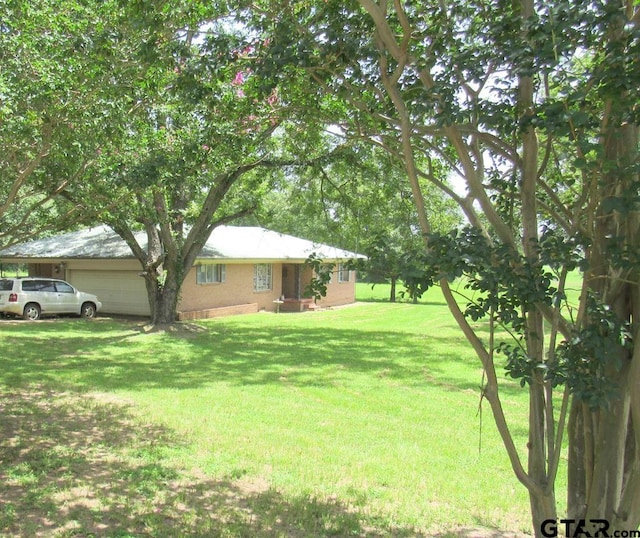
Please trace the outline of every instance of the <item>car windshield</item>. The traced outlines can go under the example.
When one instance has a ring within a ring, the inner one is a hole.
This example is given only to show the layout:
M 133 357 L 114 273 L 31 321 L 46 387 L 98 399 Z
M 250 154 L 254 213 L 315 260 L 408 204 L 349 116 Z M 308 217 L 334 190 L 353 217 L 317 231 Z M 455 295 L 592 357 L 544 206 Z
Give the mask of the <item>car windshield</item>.
M 4 279 L 0 279 L 0 291 L 11 291 L 13 288 L 13 282 L 12 280 Z

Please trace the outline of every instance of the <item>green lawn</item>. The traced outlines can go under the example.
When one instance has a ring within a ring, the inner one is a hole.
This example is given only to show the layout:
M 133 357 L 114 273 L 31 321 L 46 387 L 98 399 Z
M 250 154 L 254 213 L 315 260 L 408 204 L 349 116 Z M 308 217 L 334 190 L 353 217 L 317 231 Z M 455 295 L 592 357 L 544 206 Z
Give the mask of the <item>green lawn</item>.
M 416 305 L 373 301 L 385 297 L 387 289 L 359 284 L 359 297 L 367 302 L 352 306 L 305 314 L 258 314 L 197 322 L 169 332 L 149 332 L 141 322 L 103 318 L 91 321 L 67 319 L 38 322 L 0 322 L 0 536 L 248 536 L 459 536 L 464 528 L 484 528 L 515 532 L 529 529 L 528 500 L 509 467 L 486 404 L 479 414 L 481 370 L 454 326 L 436 289 Z M 515 383 L 506 385 L 503 395 L 519 448 L 526 445 L 526 396 Z

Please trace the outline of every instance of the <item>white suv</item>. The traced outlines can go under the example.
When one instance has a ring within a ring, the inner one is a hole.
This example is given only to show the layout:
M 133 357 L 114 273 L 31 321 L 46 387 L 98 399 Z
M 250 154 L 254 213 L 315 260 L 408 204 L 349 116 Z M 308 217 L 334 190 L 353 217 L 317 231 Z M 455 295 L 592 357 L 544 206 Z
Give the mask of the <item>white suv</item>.
M 90 294 L 79 291 L 65 281 L 50 278 L 31 277 L 27 278 L 0 278 L 0 313 L 17 315 L 29 320 L 39 320 L 43 315 L 56 314 L 75 314 L 87 318 L 93 318 L 102 307 L 101 303 L 95 295 Z

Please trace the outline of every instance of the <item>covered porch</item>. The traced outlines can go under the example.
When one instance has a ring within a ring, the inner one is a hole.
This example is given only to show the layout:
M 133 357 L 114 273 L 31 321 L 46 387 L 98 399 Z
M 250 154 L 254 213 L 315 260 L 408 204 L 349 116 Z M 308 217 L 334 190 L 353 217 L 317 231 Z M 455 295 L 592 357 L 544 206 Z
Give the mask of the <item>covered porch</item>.
M 312 268 L 304 264 L 296 263 L 282 263 L 282 295 L 280 298 L 281 303 L 278 309 L 282 312 L 302 312 L 308 310 L 312 310 L 316 308 L 313 298 L 307 298 L 303 297 L 305 288 L 311 281 L 313 274 Z

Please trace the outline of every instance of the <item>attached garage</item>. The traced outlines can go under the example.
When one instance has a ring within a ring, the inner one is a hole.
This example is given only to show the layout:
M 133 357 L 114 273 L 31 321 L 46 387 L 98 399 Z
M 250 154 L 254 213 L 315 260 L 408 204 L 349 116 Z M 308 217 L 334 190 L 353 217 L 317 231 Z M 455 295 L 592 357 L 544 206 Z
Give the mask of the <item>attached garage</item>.
M 103 305 L 102 311 L 106 313 L 148 316 L 150 312 L 144 280 L 136 271 L 114 270 L 105 270 L 67 269 L 67 280 L 79 289 L 97 295 Z

